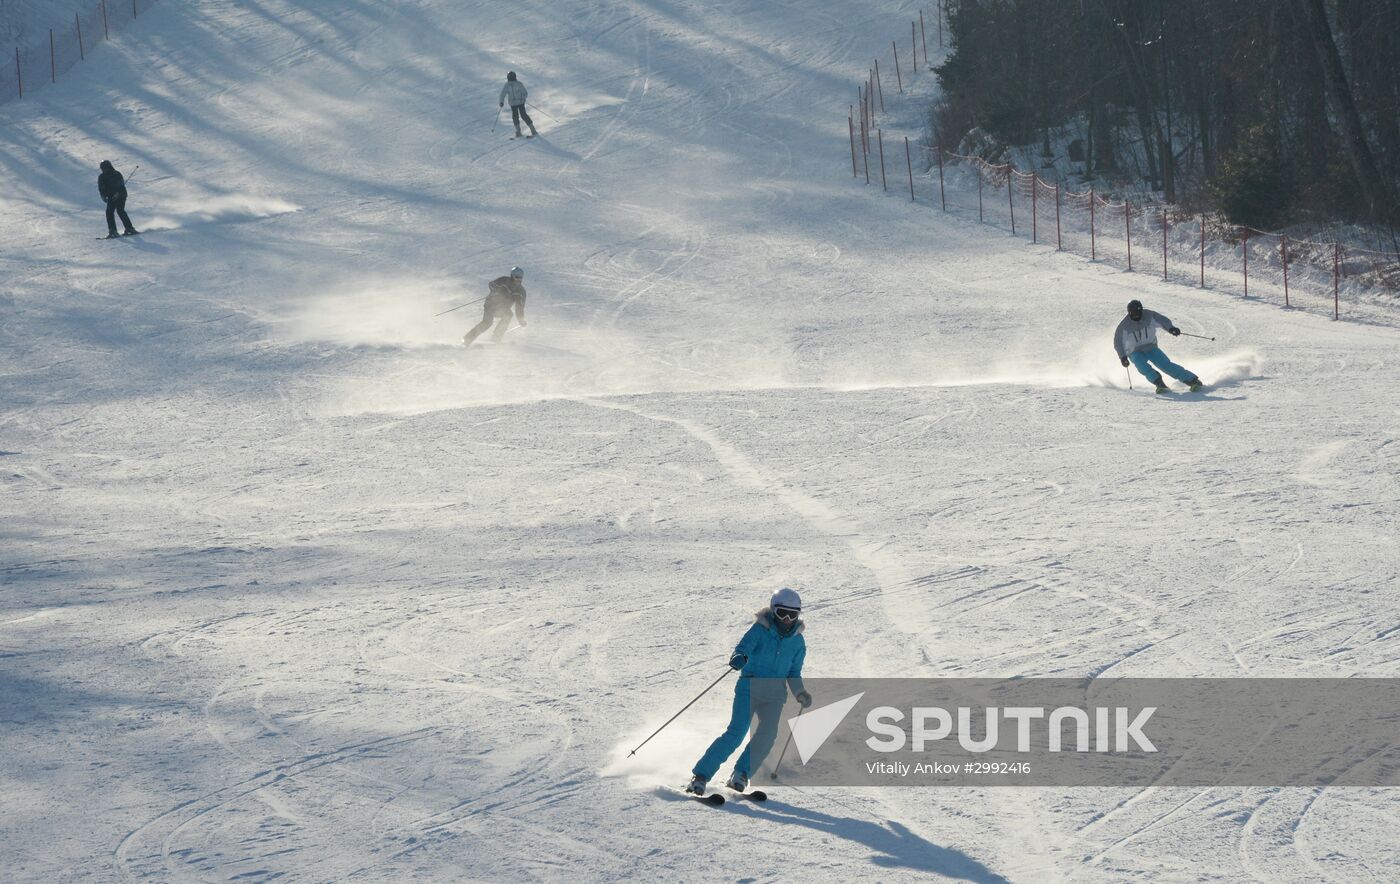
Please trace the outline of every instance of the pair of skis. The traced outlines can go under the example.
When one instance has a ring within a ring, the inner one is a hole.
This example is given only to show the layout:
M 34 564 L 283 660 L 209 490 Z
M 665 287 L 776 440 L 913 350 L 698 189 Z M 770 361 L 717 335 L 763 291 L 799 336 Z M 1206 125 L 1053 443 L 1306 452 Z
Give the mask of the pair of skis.
M 1162 383 L 1155 388 L 1156 395 L 1163 396 L 1173 394 L 1179 392 Z M 1205 390 L 1205 385 L 1199 382 L 1189 386 L 1185 393 L 1198 393 Z
M 683 795 L 692 799 L 716 807 L 723 806 L 726 802 L 725 795 L 717 791 L 703 795 L 699 795 L 681 790 Z M 746 792 L 741 792 L 730 790 L 735 796 L 756 802 L 762 802 L 767 800 L 767 794 L 760 790 L 753 790 Z

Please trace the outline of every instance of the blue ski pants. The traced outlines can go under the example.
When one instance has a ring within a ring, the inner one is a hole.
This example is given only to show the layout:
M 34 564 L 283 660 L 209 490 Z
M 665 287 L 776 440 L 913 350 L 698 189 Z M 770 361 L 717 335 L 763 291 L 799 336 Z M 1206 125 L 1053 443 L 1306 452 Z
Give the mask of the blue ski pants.
M 1172 377 L 1185 383 L 1190 383 L 1197 380 L 1197 376 L 1189 370 L 1172 362 L 1160 347 L 1153 347 L 1147 350 L 1137 351 L 1129 354 L 1129 359 L 1143 376 L 1155 385 L 1161 382 L 1161 375 L 1150 366 L 1154 365 Z
M 750 679 L 740 678 L 736 686 L 731 719 L 725 730 L 710 746 L 693 768 L 692 773 L 708 781 L 713 778 L 721 765 L 738 747 L 749 731 L 751 718 L 756 717 L 759 721 L 748 743 L 735 764 L 734 770 L 746 777 L 750 776 L 755 758 L 760 764 L 771 751 L 778 733 L 783 702 L 751 704 Z

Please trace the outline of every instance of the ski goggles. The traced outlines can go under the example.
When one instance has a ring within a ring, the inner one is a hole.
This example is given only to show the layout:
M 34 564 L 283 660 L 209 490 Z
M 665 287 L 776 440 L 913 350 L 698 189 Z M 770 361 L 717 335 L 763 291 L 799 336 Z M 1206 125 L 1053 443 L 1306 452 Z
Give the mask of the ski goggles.
M 785 622 L 791 622 L 797 620 L 800 614 L 800 609 L 784 608 L 780 607 L 774 609 L 774 616 L 778 619 Z

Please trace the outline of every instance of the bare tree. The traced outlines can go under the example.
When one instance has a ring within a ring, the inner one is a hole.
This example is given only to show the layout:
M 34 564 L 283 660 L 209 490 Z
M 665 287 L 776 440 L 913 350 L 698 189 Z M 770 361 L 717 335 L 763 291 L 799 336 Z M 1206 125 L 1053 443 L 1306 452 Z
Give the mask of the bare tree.
M 1331 111 L 1341 129 L 1343 147 L 1360 189 L 1374 218 L 1394 217 L 1395 208 L 1384 179 L 1380 173 L 1367 140 L 1365 130 L 1356 106 L 1322 0 L 1294 0 L 1319 60 Z

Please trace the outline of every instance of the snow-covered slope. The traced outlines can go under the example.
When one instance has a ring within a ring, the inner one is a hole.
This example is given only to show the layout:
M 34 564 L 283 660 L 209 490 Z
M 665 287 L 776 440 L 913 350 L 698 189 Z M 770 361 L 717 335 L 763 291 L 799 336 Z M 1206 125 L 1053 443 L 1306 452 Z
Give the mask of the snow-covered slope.
M 717 690 L 629 762 L 620 756 L 717 675 L 752 611 L 781 582 L 800 586 L 808 603 L 808 675 L 1395 675 L 1398 331 L 1288 312 L 1088 264 L 851 184 L 844 116 L 857 79 L 919 7 L 906 2 L 545 2 L 204 0 L 163 5 L 80 72 L 3 113 L 0 327 L 0 833 L 8 875 L 27 880 L 638 878 L 1080 880 L 1393 878 L 1399 809 L 1392 793 L 1354 790 L 806 790 L 716 812 L 655 789 L 680 782 L 729 709 Z M 1168 351 L 1214 385 L 1208 395 L 1164 398 L 1128 388 L 1108 335 L 1133 296 L 1216 342 L 1170 340 Z M 526 268 L 529 326 L 466 352 L 457 343 L 479 306 L 439 316 L 518 262 Z M 146 236 L 107 243 L 94 183 L 101 158 L 135 175 L 128 209 Z M 507 141 L 494 102 L 506 69 L 528 84 L 542 139 Z

